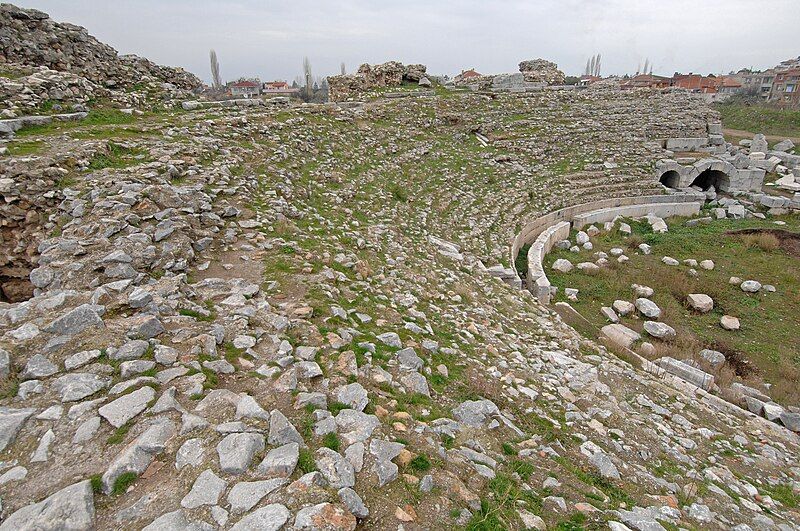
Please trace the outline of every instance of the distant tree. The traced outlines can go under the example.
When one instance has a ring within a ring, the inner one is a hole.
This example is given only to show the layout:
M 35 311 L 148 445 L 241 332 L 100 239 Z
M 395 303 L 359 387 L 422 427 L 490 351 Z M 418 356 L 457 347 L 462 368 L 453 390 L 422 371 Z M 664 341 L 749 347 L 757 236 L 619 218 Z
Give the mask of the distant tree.
M 212 80 L 212 87 L 217 90 L 221 89 L 223 85 L 219 70 L 219 64 L 217 56 L 215 50 L 211 49 L 210 52 L 210 60 Z
M 584 71 L 584 75 L 590 75 L 591 70 L 591 66 L 590 63 L 591 59 L 589 58 L 587 58 L 586 66 Z
M 343 61 L 340 65 L 340 71 L 341 75 L 345 75 L 346 73 L 345 63 Z
M 564 81 L 565 85 L 575 85 L 579 82 L 579 78 L 575 76 L 566 76 Z
M 598 53 L 596 56 L 595 67 L 592 74 L 593 76 L 600 77 L 601 67 L 601 55 Z
M 311 64 L 309 59 L 306 55 L 303 60 L 303 69 L 305 81 L 306 96 L 310 100 L 313 95 L 313 86 L 311 68 Z
M 296 78 L 292 83 L 291 88 L 298 88 L 299 86 Z

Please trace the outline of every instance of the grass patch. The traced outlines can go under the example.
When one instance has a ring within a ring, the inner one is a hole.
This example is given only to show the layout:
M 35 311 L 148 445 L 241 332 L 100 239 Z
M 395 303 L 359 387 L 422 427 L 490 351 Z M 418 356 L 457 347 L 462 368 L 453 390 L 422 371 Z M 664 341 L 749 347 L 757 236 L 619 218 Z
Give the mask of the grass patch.
M 565 300 L 564 287 L 579 289 L 578 300 L 570 303 L 591 325 L 580 329 L 585 334 L 594 334 L 608 322 L 600 311 L 602 306 L 609 306 L 617 299 L 634 302 L 632 283 L 648 285 L 656 290 L 652 298 L 662 311 L 659 320 L 676 329 L 677 339 L 671 342 L 650 340 L 657 348 L 656 357 L 668 355 L 681 359 L 694 358 L 705 347 L 725 353 L 730 363 L 724 368 L 744 379 L 755 370 L 765 381 L 773 384 L 771 395 L 776 401 L 792 405 L 800 403 L 800 392 L 795 383 L 800 377 L 800 336 L 795 332 L 796 324 L 789 316 L 800 314 L 800 290 L 796 280 L 800 274 L 800 263 L 772 233 L 740 234 L 739 229 L 774 229 L 773 219 L 719 220 L 693 227 L 686 226 L 684 219 L 674 218 L 669 221 L 669 233 L 655 234 L 641 223 L 630 223 L 634 233 L 629 239 L 617 232 L 603 233 L 593 238 L 594 250 L 575 253 L 565 250 L 554 250 L 544 259 L 544 267 L 552 284 L 559 288 L 555 301 Z M 594 260 L 593 252 L 607 251 L 614 247 L 623 248 L 630 261 L 622 265 L 613 260 L 593 277 L 574 270 L 566 274 L 552 271 L 551 266 L 556 259 L 565 258 L 574 264 Z M 778 289 L 773 293 L 747 294 L 728 281 L 733 276 L 773 285 Z M 710 272 L 698 267 L 696 276 L 690 275 L 688 265 L 669 266 L 660 262 L 663 255 L 678 259 L 713 260 L 715 267 Z M 704 293 L 714 300 L 714 310 L 704 314 L 690 310 L 686 300 L 689 293 Z M 743 327 L 734 333 L 722 329 L 719 322 L 723 314 L 738 317 Z M 641 255 L 629 246 L 630 240 L 647 242 L 652 248 L 652 255 Z M 630 315 L 621 319 L 622 324 L 642 333 L 643 319 Z M 783 230 L 800 232 L 800 217 L 785 215 Z
M 92 490 L 96 495 L 102 492 L 102 478 L 100 474 L 96 474 L 89 477 L 90 483 Z
M 114 483 L 112 493 L 113 495 L 117 495 L 124 494 L 127 490 L 136 480 L 139 476 L 134 472 L 126 472 L 117 477 Z
M 430 461 L 427 456 L 420 454 L 412 459 L 409 463 L 408 466 L 412 471 L 420 473 L 430 470 L 432 465 Z
M 135 148 L 131 148 L 112 142 L 108 142 L 106 153 L 98 153 L 93 156 L 88 167 L 90 170 L 95 171 L 107 168 L 122 168 L 142 162 L 143 149 Z
M 316 464 L 314 459 L 313 454 L 308 448 L 300 448 L 298 462 L 297 466 L 300 471 L 304 474 L 306 474 L 317 470 Z
M 123 425 L 116 429 L 112 435 L 107 439 L 107 444 L 112 445 L 118 444 L 122 442 L 132 426 L 130 422 Z
M 346 409 L 352 409 L 350 405 L 340 402 L 336 401 L 328 404 L 328 410 L 333 414 L 331 415 L 336 416 L 341 410 Z
M 37 154 L 39 153 L 44 145 L 44 142 L 39 140 L 30 140 L 28 141 L 13 141 L 7 145 L 8 154 L 14 156 L 25 156 Z
M 714 108 L 719 111 L 723 123 L 726 128 L 743 130 L 755 133 L 762 133 L 767 135 L 800 137 L 800 110 L 782 109 L 761 104 L 747 105 L 740 102 L 714 104 Z
M 323 438 L 323 446 L 328 448 L 337 452 L 339 451 L 341 445 L 339 437 L 336 432 L 328 432 Z

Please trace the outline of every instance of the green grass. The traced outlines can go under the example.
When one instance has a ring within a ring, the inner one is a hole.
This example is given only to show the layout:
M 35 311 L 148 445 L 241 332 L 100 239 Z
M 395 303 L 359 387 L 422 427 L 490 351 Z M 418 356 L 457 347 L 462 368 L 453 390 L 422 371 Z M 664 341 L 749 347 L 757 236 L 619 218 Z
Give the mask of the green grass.
M 764 486 L 763 490 L 767 492 L 774 500 L 778 501 L 786 507 L 791 508 L 796 508 L 800 506 L 800 494 L 794 492 L 792 486 L 787 484 L 780 484 L 773 486 Z
M 145 153 L 141 149 L 135 148 L 131 148 L 112 142 L 108 142 L 108 148 L 106 153 L 98 153 L 94 155 L 89 164 L 88 168 L 93 171 L 108 168 L 114 168 L 118 169 L 143 162 L 140 157 Z
M 420 454 L 412 459 L 409 463 L 408 466 L 411 470 L 418 473 L 425 472 L 431 469 L 432 465 L 430 461 L 427 456 Z
M 671 345 L 652 340 L 662 355 L 697 354 L 703 347 L 733 353 L 755 365 L 765 380 L 773 384 L 772 397 L 780 402 L 799 403 L 800 397 L 793 382 L 800 376 L 800 336 L 796 332 L 796 321 L 789 316 L 800 315 L 800 288 L 796 280 L 800 275 L 799 260 L 781 249 L 766 250 L 746 244 L 741 236 L 725 233 L 746 228 L 777 228 L 770 220 L 720 220 L 688 228 L 683 219 L 669 220 L 669 233 L 656 235 L 643 223 L 630 223 L 635 234 L 627 239 L 616 232 L 599 235 L 593 239 L 594 250 L 577 253 L 555 249 L 545 258 L 544 265 L 551 283 L 560 289 L 554 301 L 566 300 L 563 289 L 569 287 L 579 289 L 578 301 L 569 303 L 597 328 L 607 324 L 599 309 L 618 299 L 633 302 L 634 298 L 630 285 L 634 283 L 648 285 L 656 291 L 652 299 L 662 310 L 661 320 L 676 329 L 680 341 Z M 595 275 L 588 275 L 575 270 L 565 274 L 552 271 L 552 262 L 562 257 L 575 264 L 596 259 L 593 252 L 608 251 L 613 247 L 622 247 L 631 261 L 621 266 L 610 256 L 611 265 Z M 680 261 L 688 258 L 713 260 L 716 266 L 711 272 L 697 267 L 698 277 L 687 275 L 688 265 L 668 266 L 660 262 L 663 256 L 670 256 Z M 747 295 L 728 281 L 734 276 L 776 286 L 776 293 Z M 693 313 L 685 304 L 688 293 L 705 293 L 713 298 L 715 306 L 708 314 Z M 738 316 L 742 328 L 736 332 L 725 331 L 718 324 L 724 314 Z M 781 230 L 800 232 L 800 217 L 787 216 Z M 621 319 L 623 324 L 638 331 L 642 330 L 642 320 L 629 315 Z M 636 243 L 642 241 L 653 246 L 652 255 L 644 256 L 636 253 Z
M 298 462 L 297 466 L 300 471 L 304 474 L 306 474 L 317 470 L 316 464 L 314 459 L 313 454 L 308 448 L 300 448 Z
M 723 124 L 726 128 L 743 130 L 768 135 L 800 137 L 800 110 L 780 109 L 759 104 L 749 105 L 735 102 L 729 103 L 714 104 L 714 108 L 720 112 Z
M 352 409 L 350 405 L 336 401 L 328 404 L 328 409 L 335 417 L 342 409 Z
M 14 156 L 25 156 L 37 154 L 39 153 L 44 145 L 44 142 L 39 140 L 32 140 L 30 141 L 13 141 L 7 144 L 8 154 Z
M 335 432 L 328 432 L 323 438 L 323 446 L 335 451 L 338 452 L 340 448 L 341 444 L 338 434 Z
M 46 135 L 53 134 L 69 130 L 81 129 L 92 130 L 98 126 L 131 124 L 136 120 L 133 116 L 123 113 L 117 109 L 102 108 L 92 109 L 82 121 L 55 121 L 49 124 L 28 126 L 23 128 L 16 132 L 16 137 L 22 137 L 38 135 Z
M 96 474 L 89 477 L 91 486 L 92 490 L 96 495 L 102 491 L 102 478 L 100 474 Z
M 107 444 L 112 445 L 118 444 L 122 442 L 133 424 L 127 423 L 114 430 L 116 431 L 107 439 Z
M 499 472 L 488 484 L 489 497 L 481 499 L 481 508 L 473 517 L 467 525 L 466 530 L 484 531 L 522 528 L 518 519 L 516 507 L 524 507 L 527 511 L 540 515 L 542 508 L 542 499 L 534 492 L 520 486 L 518 482 L 509 475 Z
M 185 316 L 192 317 L 199 321 L 209 322 L 214 321 L 215 315 L 211 314 L 209 315 L 205 315 L 196 310 L 186 309 L 179 309 L 178 312 L 180 315 Z
M 123 494 L 127 491 L 128 487 L 134 483 L 139 476 L 134 472 L 125 472 L 116 478 L 114 483 L 112 493 L 114 495 L 118 495 Z

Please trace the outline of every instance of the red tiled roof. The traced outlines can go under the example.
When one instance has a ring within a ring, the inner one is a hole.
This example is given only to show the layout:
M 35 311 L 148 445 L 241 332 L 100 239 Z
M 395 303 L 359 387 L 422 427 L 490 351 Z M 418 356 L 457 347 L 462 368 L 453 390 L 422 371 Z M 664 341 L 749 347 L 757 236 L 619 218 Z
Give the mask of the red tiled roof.
M 231 86 L 233 87 L 242 88 L 255 88 L 259 87 L 259 84 L 251 81 L 240 81 L 242 82 L 237 82 L 232 84 Z

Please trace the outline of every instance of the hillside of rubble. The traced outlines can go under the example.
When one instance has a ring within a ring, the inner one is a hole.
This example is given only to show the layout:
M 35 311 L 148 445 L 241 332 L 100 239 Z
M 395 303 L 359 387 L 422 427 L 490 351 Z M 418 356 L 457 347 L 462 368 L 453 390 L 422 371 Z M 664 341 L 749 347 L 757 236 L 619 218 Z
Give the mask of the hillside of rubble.
M 797 434 L 767 420 L 721 408 L 644 371 L 566 325 L 553 310 L 490 274 L 493 267 L 510 268 L 509 244 L 525 222 L 564 206 L 606 198 L 663 193 L 652 170 L 668 154 L 659 138 L 704 136 L 717 114 L 690 94 L 626 91 L 607 83 L 581 91 L 553 90 L 519 93 L 453 90 L 438 85 L 392 98 L 379 90 L 353 102 L 298 105 L 284 99 L 218 105 L 194 100 L 191 78 L 120 58 L 76 26 L 53 22 L 40 12 L 1 6 L 0 61 L 1 121 L 0 184 L 0 529 L 541 529 L 796 529 L 800 516 L 800 452 Z M 11 25 L 69 38 L 55 58 L 43 38 L 36 46 L 8 45 Z

